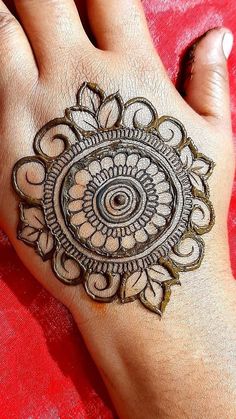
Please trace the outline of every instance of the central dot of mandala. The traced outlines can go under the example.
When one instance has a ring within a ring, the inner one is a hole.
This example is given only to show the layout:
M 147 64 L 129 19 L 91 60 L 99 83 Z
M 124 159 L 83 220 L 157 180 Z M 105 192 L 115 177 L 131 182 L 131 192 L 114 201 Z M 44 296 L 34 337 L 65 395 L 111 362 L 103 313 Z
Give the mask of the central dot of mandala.
M 188 177 L 177 154 L 156 136 L 137 129 L 119 129 L 95 134 L 74 145 L 53 163 L 45 185 L 44 206 L 46 221 L 55 236 L 67 252 L 88 268 L 109 271 L 133 270 L 151 264 L 166 254 L 179 240 L 186 229 L 192 206 L 191 188 Z

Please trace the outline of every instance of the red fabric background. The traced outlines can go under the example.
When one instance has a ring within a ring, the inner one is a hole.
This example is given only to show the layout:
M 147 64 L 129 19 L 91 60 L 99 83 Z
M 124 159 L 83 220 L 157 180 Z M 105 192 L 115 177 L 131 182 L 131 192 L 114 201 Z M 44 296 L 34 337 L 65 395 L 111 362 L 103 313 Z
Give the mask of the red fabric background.
M 103 385 L 95 367 L 88 354 L 78 331 L 66 309 L 48 294 L 23 267 L 4 234 L 0 232 L 0 399 L 0 419 L 53 418 L 87 418 L 94 419 L 115 417 Z M 219 0 L 144 0 L 144 5 L 152 36 L 171 78 L 175 81 L 178 73 L 179 61 L 187 46 L 206 30 L 216 26 L 226 25 L 236 33 L 236 0 L 223 1 Z M 235 243 L 236 217 L 236 185 L 235 183 L 229 218 L 229 231 L 232 265 L 236 273 L 236 247 Z M 232 108 L 234 132 L 236 132 L 236 48 L 232 53 L 229 63 L 231 78 Z

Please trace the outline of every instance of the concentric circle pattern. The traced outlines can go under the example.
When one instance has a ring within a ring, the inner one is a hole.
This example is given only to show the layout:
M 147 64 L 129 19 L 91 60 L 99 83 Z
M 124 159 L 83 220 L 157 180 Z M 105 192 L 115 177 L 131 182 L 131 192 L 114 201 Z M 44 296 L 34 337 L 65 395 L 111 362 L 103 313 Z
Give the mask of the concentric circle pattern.
M 70 224 L 74 227 L 78 238 L 86 241 L 86 245 L 101 253 L 109 255 L 116 251 L 118 256 L 125 255 L 128 249 L 134 253 L 138 251 L 143 243 L 148 242 L 149 244 L 158 238 L 163 230 L 170 222 L 174 199 L 174 192 L 168 177 L 157 163 L 152 161 L 150 157 L 145 157 L 131 150 L 121 148 L 120 152 L 106 152 L 100 161 L 94 160 L 89 163 L 84 160 L 83 164 L 88 169 L 72 167 L 74 183 L 70 188 L 68 192 L 71 199 L 68 205 Z
M 120 129 L 95 134 L 81 143 L 74 146 L 55 161 L 50 170 L 45 187 L 44 202 L 46 220 L 52 231 L 66 251 L 90 269 L 108 272 L 133 271 L 139 267 L 147 266 L 166 254 L 180 238 L 186 229 L 192 205 L 191 187 L 178 155 L 155 136 L 138 129 Z M 109 144 L 113 139 L 112 148 Z
M 20 197 L 20 220 L 17 234 L 18 238 L 34 249 L 44 261 L 51 260 L 52 269 L 56 277 L 64 284 L 73 286 L 82 283 L 87 294 L 96 301 L 109 302 L 117 299 L 122 303 L 138 300 L 148 309 L 161 316 L 169 302 L 172 286 L 180 285 L 179 273 L 197 269 L 203 260 L 205 245 L 200 236 L 210 231 L 215 221 L 214 209 L 209 199 L 210 189 L 207 181 L 213 171 L 214 162 L 197 149 L 182 122 L 172 116 L 159 116 L 153 104 L 146 98 L 140 96 L 124 101 L 119 92 L 106 94 L 97 84 L 85 81 L 78 90 L 76 104 L 66 109 L 63 117 L 52 119 L 36 133 L 33 144 L 35 155 L 24 157 L 15 163 L 12 180 L 15 190 Z

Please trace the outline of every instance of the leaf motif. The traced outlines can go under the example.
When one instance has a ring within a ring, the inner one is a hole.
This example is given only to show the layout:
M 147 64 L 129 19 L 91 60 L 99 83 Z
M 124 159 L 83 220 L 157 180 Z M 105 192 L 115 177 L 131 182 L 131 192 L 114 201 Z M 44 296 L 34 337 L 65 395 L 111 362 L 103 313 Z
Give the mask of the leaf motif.
M 26 205 L 22 204 L 21 205 L 21 220 L 27 225 L 37 230 L 41 230 L 45 225 L 45 221 L 43 213 L 41 209 L 37 207 L 30 207 Z
M 101 104 L 104 99 L 104 93 L 96 84 L 84 82 L 78 92 L 77 99 L 77 105 L 84 108 L 88 110 L 94 114 L 96 113 Z
M 101 106 L 98 113 L 98 117 L 99 125 L 103 128 L 110 128 L 117 127 L 121 121 L 123 109 L 123 103 L 121 97 L 118 93 L 108 96 Z
M 93 132 L 97 131 L 98 127 L 98 124 L 96 119 L 93 113 L 87 110 L 74 108 L 70 108 L 67 113 L 70 119 L 76 124 L 77 128 L 83 132 Z
M 184 146 L 180 153 L 180 158 L 184 167 L 184 168 L 188 169 L 192 166 L 193 160 L 194 157 L 192 152 L 189 146 Z
M 204 180 L 197 174 L 191 171 L 189 175 L 192 186 L 196 189 L 204 194 L 206 193 L 206 186 Z
M 170 280 L 173 278 L 170 273 L 164 266 L 158 265 L 152 265 L 147 271 L 149 277 L 152 281 L 157 282 L 159 281 L 160 282 L 168 280 Z
M 54 242 L 52 234 L 51 235 L 50 231 L 43 231 L 40 235 L 38 241 L 38 250 L 40 255 L 44 260 L 50 254 L 54 247 Z
M 38 230 L 34 228 L 29 226 L 26 226 L 19 230 L 18 235 L 19 239 L 20 239 L 27 242 L 27 243 L 32 244 L 36 242 L 40 234 Z
M 150 310 L 162 316 L 161 305 L 161 304 L 163 300 L 163 290 L 161 285 L 156 282 L 150 281 L 146 287 L 139 297 L 141 302 L 145 306 Z
M 145 271 L 137 271 L 132 274 L 124 279 L 121 286 L 120 294 L 121 300 L 122 302 L 126 302 L 134 300 L 138 295 L 145 287 L 147 283 L 147 276 Z
M 205 157 L 200 157 L 194 161 L 190 170 L 200 176 L 202 176 L 206 178 L 211 174 L 213 168 L 213 164 L 212 161 Z

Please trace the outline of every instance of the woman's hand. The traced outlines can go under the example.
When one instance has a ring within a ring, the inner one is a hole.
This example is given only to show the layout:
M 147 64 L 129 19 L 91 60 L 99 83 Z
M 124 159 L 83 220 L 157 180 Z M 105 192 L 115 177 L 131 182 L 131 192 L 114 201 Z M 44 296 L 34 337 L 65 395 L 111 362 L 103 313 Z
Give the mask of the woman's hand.
M 231 33 L 226 29 L 216 29 L 209 32 L 192 48 L 184 78 L 184 100 L 171 83 L 154 48 L 149 34 L 140 2 L 136 0 L 87 0 L 89 21 L 96 40 L 96 48 L 90 41 L 82 26 L 80 18 L 73 0 L 42 1 L 32 0 L 15 0 L 19 23 L 0 0 L 0 96 L 2 105 L 0 126 L 2 158 L 0 170 L 0 211 L 1 227 L 6 231 L 19 256 L 34 275 L 50 292 L 71 310 L 88 346 L 103 376 L 119 414 L 124 417 L 210 417 L 234 417 L 236 412 L 236 374 L 232 367 L 236 348 L 235 315 L 236 294 L 229 263 L 226 221 L 234 170 L 234 163 L 229 103 L 227 64 L 226 60 L 232 45 Z M 172 301 L 161 323 L 156 316 L 134 303 L 121 306 L 115 304 L 101 305 L 90 300 L 81 286 L 69 287 L 58 281 L 52 272 L 50 262 L 43 262 L 34 252 L 17 239 L 16 231 L 18 222 L 17 199 L 11 184 L 13 166 L 19 159 L 33 154 L 33 139 L 40 128 L 49 121 L 62 115 L 65 109 L 74 104 L 77 91 L 84 81 L 95 83 L 108 93 L 119 92 L 125 101 L 137 96 L 147 98 L 157 110 L 159 115 L 169 115 L 181 121 L 200 152 L 211 158 L 217 164 L 210 180 L 211 200 L 215 209 L 216 221 L 214 229 L 204 238 L 206 246 L 204 261 L 198 270 L 183 274 L 182 288 L 174 287 Z

